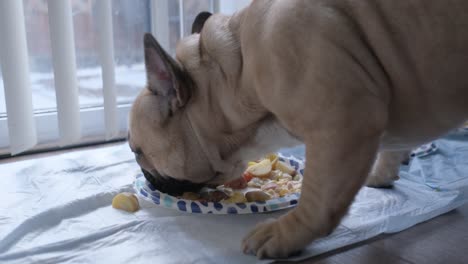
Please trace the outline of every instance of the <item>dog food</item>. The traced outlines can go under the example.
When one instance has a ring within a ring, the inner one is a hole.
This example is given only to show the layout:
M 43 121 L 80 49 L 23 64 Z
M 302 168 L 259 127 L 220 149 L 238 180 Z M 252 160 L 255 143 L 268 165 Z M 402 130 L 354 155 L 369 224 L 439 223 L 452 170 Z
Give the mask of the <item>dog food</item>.
M 285 196 L 286 195 L 300 192 L 302 183 L 302 175 L 296 172 L 295 168 L 286 163 L 279 160 L 277 154 L 271 154 L 260 160 L 248 163 L 248 167 L 241 178 L 234 180 L 223 185 L 217 186 L 215 190 L 204 187 L 200 193 L 187 192 L 178 198 L 193 200 L 212 202 L 234 203 L 253 202 L 258 201 L 262 202 L 271 199 Z
M 125 192 L 117 194 L 113 199 L 112 202 L 112 207 L 118 209 L 123 210 L 129 212 L 136 212 L 139 208 L 139 203 L 137 198 L 134 194 L 126 192 Z

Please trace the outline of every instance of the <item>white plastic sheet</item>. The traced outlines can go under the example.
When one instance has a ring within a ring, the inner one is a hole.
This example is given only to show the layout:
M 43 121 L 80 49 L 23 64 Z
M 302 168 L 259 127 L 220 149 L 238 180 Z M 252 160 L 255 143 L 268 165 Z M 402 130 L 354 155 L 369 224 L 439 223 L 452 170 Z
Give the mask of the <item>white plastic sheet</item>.
M 221 263 L 254 263 L 258 261 L 255 257 L 242 254 L 240 248 L 241 238 L 257 223 L 271 217 L 277 217 L 285 212 L 251 215 L 194 215 L 157 207 L 140 199 L 143 209 L 133 214 L 116 210 L 111 207 L 112 196 L 123 191 L 132 191 L 133 177 L 139 170 L 127 145 L 123 144 L 116 146 L 70 153 L 43 158 L 0 165 L 0 263 Z M 413 160 L 410 167 L 402 168 L 402 178 L 392 190 L 381 190 L 364 187 L 359 193 L 348 214 L 333 234 L 311 244 L 299 258 L 305 258 L 370 238 L 382 233 L 397 232 L 451 210 L 465 203 L 468 198 L 468 141 L 441 140 L 436 142 L 438 146 L 437 153 Z

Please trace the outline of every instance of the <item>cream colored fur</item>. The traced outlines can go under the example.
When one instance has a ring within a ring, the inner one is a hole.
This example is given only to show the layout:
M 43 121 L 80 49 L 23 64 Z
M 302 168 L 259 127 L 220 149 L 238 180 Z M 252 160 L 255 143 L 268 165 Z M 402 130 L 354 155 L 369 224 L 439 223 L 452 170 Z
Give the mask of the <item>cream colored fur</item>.
M 165 78 L 152 80 L 153 72 L 148 63 L 155 58 L 150 44 L 146 46 L 149 86 L 135 99 L 130 118 L 130 147 L 140 150 L 138 163 L 148 171 L 157 171 L 166 176 L 198 182 L 220 183 L 240 176 L 246 161 L 275 150 L 302 142 L 306 145 L 306 166 L 301 198 L 296 208 L 278 219 L 259 225 L 242 242 L 243 251 L 262 257 L 285 257 L 303 248 L 312 241 L 333 231 L 363 183 L 377 187 L 390 185 L 397 177 L 398 166 L 409 149 L 438 137 L 459 125 L 468 118 L 468 2 L 461 0 L 398 0 L 394 1 L 380 0 L 291 0 L 283 1 L 255 0 L 249 7 L 231 16 L 215 14 L 206 21 L 201 32 L 182 39 L 177 48 L 177 66 L 190 76 L 192 84 L 181 83 L 172 75 L 172 88 Z

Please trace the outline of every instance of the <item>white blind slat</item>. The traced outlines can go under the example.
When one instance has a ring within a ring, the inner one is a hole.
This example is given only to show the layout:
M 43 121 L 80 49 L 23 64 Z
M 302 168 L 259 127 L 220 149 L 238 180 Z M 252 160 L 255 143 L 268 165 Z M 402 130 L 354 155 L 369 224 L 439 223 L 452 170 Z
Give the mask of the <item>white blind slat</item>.
M 167 51 L 169 51 L 169 17 L 168 0 L 151 0 L 151 21 L 152 33 L 156 38 L 162 47 Z
M 13 0 L 2 0 L 0 3 L 0 35 L 1 39 L 0 50 L 0 59 L 4 84 L 9 136 L 10 140 L 10 153 L 14 155 L 34 147 L 37 143 L 36 129 L 33 112 L 32 95 L 30 84 L 28 55 L 23 7 L 23 1 Z
M 185 21 L 184 2 L 183 0 L 179 0 L 179 17 L 180 33 L 180 38 L 183 38 L 185 34 L 184 35 L 185 27 L 184 23 Z
M 53 64 L 58 117 L 59 125 L 60 145 L 62 146 L 77 142 L 81 136 L 80 113 L 76 72 L 76 61 L 74 39 L 74 33 L 70 0 L 48 0 L 48 5 L 49 21 Z
M 219 11 L 219 0 L 210 0 L 210 12 L 214 13 L 218 13 Z
M 106 131 L 106 139 L 108 140 L 117 136 L 119 132 L 117 112 L 116 92 L 115 85 L 115 72 L 113 32 L 112 17 L 112 9 L 111 0 L 101 0 L 96 1 L 97 21 L 99 28 L 99 50 L 101 62 L 103 86 L 104 108 Z
M 238 0 L 234 1 L 226 0 L 219 0 L 219 12 L 223 13 L 224 14 L 231 14 L 247 6 L 251 3 L 251 0 Z

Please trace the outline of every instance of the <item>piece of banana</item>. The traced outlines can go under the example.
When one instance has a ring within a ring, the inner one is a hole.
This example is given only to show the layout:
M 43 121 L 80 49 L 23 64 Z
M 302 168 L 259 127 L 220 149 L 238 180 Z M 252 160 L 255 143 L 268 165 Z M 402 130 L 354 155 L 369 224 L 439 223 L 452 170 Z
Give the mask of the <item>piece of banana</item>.
M 274 168 L 274 169 L 279 170 L 292 176 L 294 176 L 296 171 L 295 172 L 295 168 L 289 165 L 284 162 L 280 161 L 279 160 Z
M 251 176 L 258 177 L 268 177 L 272 169 L 272 165 L 270 160 L 268 159 L 264 159 L 258 163 L 247 168 L 246 172 L 247 172 L 253 175 Z
M 125 192 L 117 194 L 113 199 L 112 202 L 112 207 L 118 209 L 123 210 L 129 212 L 136 212 L 139 208 L 139 203 L 137 198 L 134 194 L 126 192 Z

